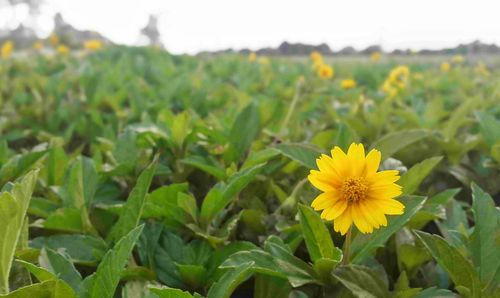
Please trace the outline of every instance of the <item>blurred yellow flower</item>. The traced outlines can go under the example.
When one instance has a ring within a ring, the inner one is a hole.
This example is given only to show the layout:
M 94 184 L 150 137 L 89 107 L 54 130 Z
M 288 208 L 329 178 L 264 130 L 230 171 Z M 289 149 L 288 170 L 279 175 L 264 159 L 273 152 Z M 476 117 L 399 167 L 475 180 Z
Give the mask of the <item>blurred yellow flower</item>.
M 257 54 L 255 52 L 251 52 L 248 57 L 248 61 L 252 63 L 256 61 L 257 57 Z
M 42 41 L 36 41 L 33 45 L 33 49 L 36 50 L 41 50 L 43 47 L 43 45 Z
M 373 52 L 370 57 L 370 60 L 373 62 L 378 62 L 381 58 L 381 53 L 377 51 L 378 52 Z
M 4 42 L 1 48 L 0 52 L 0 56 L 3 58 L 9 58 L 11 55 L 14 49 L 14 45 L 12 41 L 8 40 L 9 41 Z
M 329 79 L 333 77 L 334 75 L 334 71 L 332 67 L 330 65 L 326 64 L 322 64 L 322 65 L 318 67 L 317 72 L 319 77 L 323 79 Z
M 59 45 L 57 48 L 57 52 L 62 55 L 65 55 L 69 54 L 70 50 L 67 46 L 63 45 Z
M 264 56 L 265 57 L 260 57 L 258 62 L 260 63 L 258 64 L 264 65 L 268 65 L 270 64 L 270 60 L 269 58 Z
M 447 62 L 443 62 L 442 64 L 441 62 L 440 69 L 442 73 L 448 73 L 450 71 L 451 67 L 451 65 Z
M 479 61 L 475 68 L 474 67 L 474 72 L 478 75 L 482 76 L 487 77 L 491 74 L 490 73 L 487 67 L 483 62 Z
M 405 88 L 406 88 L 410 71 L 408 67 L 404 65 L 400 65 L 392 69 L 384 83 L 382 87 L 382 91 L 387 94 L 388 98 L 391 99 L 398 95 L 399 92 Z
M 93 50 L 93 51 L 101 49 L 103 45 L 101 41 L 96 39 L 92 39 L 94 40 L 88 40 L 84 42 L 84 48 L 89 50 Z
M 312 185 L 323 192 L 310 205 L 317 211 L 322 210 L 321 218 L 334 222 L 334 230 L 343 235 L 347 233 L 353 223 L 361 233 L 371 233 L 382 226 L 387 226 L 386 215 L 400 215 L 404 213 L 405 206 L 394 198 L 402 194 L 402 187 L 394 183 L 400 178 L 398 170 L 378 171 L 381 158 L 381 152 L 373 148 L 365 157 L 365 150 L 362 144 L 351 143 L 346 155 L 338 146 L 333 149 L 330 156 L 323 154 L 316 161 L 319 170 L 311 170 L 308 179 Z
M 451 58 L 451 62 L 455 64 L 460 64 L 464 62 L 465 60 L 464 56 L 460 55 L 455 55 Z
M 56 46 L 59 44 L 59 37 L 54 33 L 52 33 L 49 37 L 49 43 L 53 46 L 55 47 Z
M 351 89 L 356 87 L 356 81 L 352 79 L 346 79 L 341 81 L 341 88 L 347 90 L 347 89 Z
M 323 59 L 321 53 L 318 52 L 318 51 L 314 51 L 310 53 L 310 59 L 311 59 L 313 63 L 322 62 L 323 62 Z
M 415 72 L 412 76 L 414 80 L 422 80 L 424 79 L 424 75 L 422 73 L 418 72 L 416 74 Z

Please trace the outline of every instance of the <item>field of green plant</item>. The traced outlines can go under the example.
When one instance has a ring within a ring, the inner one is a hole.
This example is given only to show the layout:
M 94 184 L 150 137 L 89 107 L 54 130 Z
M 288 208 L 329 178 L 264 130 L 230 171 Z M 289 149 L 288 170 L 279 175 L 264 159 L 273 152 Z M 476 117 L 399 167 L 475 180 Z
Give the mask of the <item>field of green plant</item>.
M 0 297 L 60 298 L 163 297 L 254 297 L 258 298 L 355 297 L 500 297 L 500 212 L 497 206 L 500 196 L 500 70 L 459 57 L 449 58 L 441 63 L 422 61 L 401 65 L 389 57 L 343 61 L 332 58 L 327 65 L 321 56 L 312 55 L 313 61 L 256 56 L 228 55 L 204 57 L 174 56 L 158 49 L 111 47 L 92 52 L 47 55 L 35 54 L 0 59 L 0 266 Z M 401 177 L 396 183 L 403 188 L 394 198 L 405 206 L 402 214 L 387 215 L 385 226 L 373 218 L 372 209 L 365 212 L 367 222 L 376 228 L 371 232 L 353 212 L 354 225 L 341 235 L 328 216 L 311 208 L 311 204 L 320 193 L 309 173 L 325 165 L 316 160 L 337 146 L 346 152 L 352 143 L 363 144 L 367 154 L 373 147 L 381 152 L 380 170 L 396 170 Z

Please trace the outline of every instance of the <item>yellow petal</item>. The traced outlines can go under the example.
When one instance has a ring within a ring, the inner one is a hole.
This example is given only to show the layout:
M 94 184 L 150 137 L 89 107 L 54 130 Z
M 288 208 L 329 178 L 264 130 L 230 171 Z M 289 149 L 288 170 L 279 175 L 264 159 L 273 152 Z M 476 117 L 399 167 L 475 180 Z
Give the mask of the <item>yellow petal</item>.
M 363 215 L 368 223 L 375 228 L 379 228 L 380 226 L 380 224 L 377 219 L 375 215 L 377 213 L 379 213 L 375 210 L 370 210 L 365 203 L 366 200 L 358 203 L 358 208 L 359 210 Z
M 333 206 L 338 199 L 339 201 L 339 197 L 337 194 L 338 192 L 333 191 L 335 192 L 326 192 L 319 195 L 315 198 L 311 204 L 314 210 L 320 210 L 328 208 Z
M 352 176 L 361 176 L 364 171 L 365 167 L 365 153 L 364 148 L 362 144 L 358 144 L 352 143 L 349 148 L 348 151 L 347 155 L 350 163 L 351 173 Z
M 335 185 L 336 187 L 340 187 L 342 180 L 335 168 L 335 165 L 331 157 L 328 156 L 323 154 L 320 158 L 316 160 L 317 165 L 320 171 L 320 172 L 329 174 L 332 180 L 331 183 Z
M 375 149 L 372 149 L 368 154 L 366 157 L 365 176 L 369 176 L 375 174 L 377 171 L 379 167 L 381 159 L 381 152 Z
M 334 220 L 334 230 L 341 233 L 341 235 L 345 235 L 352 224 L 352 219 L 350 207 L 348 207 L 338 218 Z
M 331 150 L 331 151 L 333 166 L 335 170 L 340 177 L 344 177 L 350 175 L 350 171 L 349 160 L 347 156 L 342 150 L 339 146 L 335 146 L 333 150 Z
M 392 199 L 378 199 L 372 201 L 376 204 L 377 204 L 384 214 L 395 215 L 399 215 L 404 213 L 404 205 L 400 202 L 396 200 Z
M 347 207 L 347 201 L 341 199 L 336 201 L 334 205 L 329 207 L 329 208 L 324 210 L 321 215 L 321 218 L 328 220 L 334 220 L 340 216 L 345 210 Z
M 328 192 L 336 190 L 333 184 L 332 181 L 335 181 L 335 179 L 331 174 L 320 172 L 316 170 L 311 170 L 308 179 L 315 187 L 324 192 Z
M 364 212 L 370 212 L 370 213 L 380 226 L 387 226 L 387 220 L 382 209 L 374 202 L 371 200 L 365 200 L 364 199 L 362 208 Z
M 398 185 L 394 184 L 393 184 L 381 187 L 370 187 L 369 189 L 368 196 L 369 198 L 378 199 L 390 199 L 398 196 L 402 194 L 402 187 Z
M 399 171 L 395 170 L 384 170 L 386 171 L 381 171 L 376 173 L 372 175 L 367 176 L 366 179 L 368 183 L 373 184 L 377 183 L 380 181 L 390 181 L 394 182 L 398 180 L 399 180 Z
M 365 233 L 371 233 L 373 230 L 373 228 L 368 222 L 361 211 L 360 210 L 358 206 L 358 204 L 352 204 L 351 208 L 352 216 L 354 223 L 360 232 Z

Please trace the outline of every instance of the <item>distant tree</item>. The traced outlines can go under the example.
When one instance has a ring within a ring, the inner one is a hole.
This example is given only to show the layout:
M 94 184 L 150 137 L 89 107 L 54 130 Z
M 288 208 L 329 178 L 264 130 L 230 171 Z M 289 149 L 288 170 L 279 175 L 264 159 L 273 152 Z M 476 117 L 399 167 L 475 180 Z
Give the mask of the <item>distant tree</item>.
M 163 47 L 163 46 L 160 39 L 160 32 L 158 28 L 158 17 L 154 15 L 150 15 L 149 18 L 147 25 L 140 31 L 142 35 L 146 37 L 148 40 L 149 45 L 154 46 L 158 46 Z

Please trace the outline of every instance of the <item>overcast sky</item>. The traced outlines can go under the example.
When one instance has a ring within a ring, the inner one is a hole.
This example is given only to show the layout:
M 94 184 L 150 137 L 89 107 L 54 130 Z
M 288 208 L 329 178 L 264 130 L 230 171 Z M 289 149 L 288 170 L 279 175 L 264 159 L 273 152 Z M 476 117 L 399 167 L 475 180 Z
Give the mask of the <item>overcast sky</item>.
M 51 16 L 56 12 L 61 12 L 66 21 L 78 28 L 99 31 L 116 43 L 133 44 L 139 42 L 139 30 L 146 24 L 150 12 L 160 17 L 159 27 L 163 41 L 168 50 L 175 53 L 194 53 L 204 50 L 215 50 L 231 47 L 256 49 L 267 46 L 276 46 L 285 41 L 315 44 L 325 42 L 336 50 L 349 45 L 360 49 L 373 44 L 381 44 L 386 51 L 398 48 L 442 48 L 479 39 L 484 42 L 500 44 L 500 1 L 494 0 L 421 0 L 417 1 L 389 0 L 257 0 L 247 1 L 225 0 L 72 0 L 46 0 L 47 4 L 43 9 L 43 16 L 39 22 L 42 34 L 48 34 L 53 24 Z M 0 11 L 0 26 L 6 20 L 5 16 L 12 16 L 12 11 Z M 19 19 L 26 13 L 22 8 L 16 12 Z

